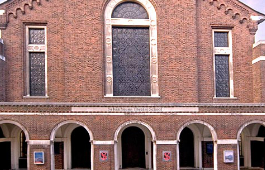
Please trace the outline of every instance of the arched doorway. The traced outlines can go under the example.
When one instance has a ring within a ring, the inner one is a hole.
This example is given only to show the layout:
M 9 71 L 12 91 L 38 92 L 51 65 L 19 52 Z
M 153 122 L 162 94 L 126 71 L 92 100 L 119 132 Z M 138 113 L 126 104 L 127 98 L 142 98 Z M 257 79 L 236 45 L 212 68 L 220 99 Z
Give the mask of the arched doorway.
M 89 134 L 87 132 L 83 127 L 79 126 L 80 127 L 75 128 L 72 133 L 71 136 L 71 144 L 72 162 L 72 169 L 77 168 L 85 168 L 90 169 L 91 167 L 90 157 L 91 153 L 91 147 Z
M 86 170 L 90 169 L 93 170 L 93 156 L 94 148 L 92 142 L 93 138 L 92 133 L 86 126 L 81 123 L 73 121 L 67 121 L 61 123 L 54 128 L 51 135 L 51 141 L 53 141 L 53 145 L 51 148 L 51 155 L 52 159 L 51 162 L 52 170 L 57 169 L 81 169 Z
M 189 122 L 182 126 L 177 135 L 177 140 L 179 141 L 179 145 L 177 145 L 177 152 L 178 150 L 177 159 L 178 164 L 177 166 L 177 170 L 202 169 L 217 170 L 217 145 L 215 141 L 217 140 L 217 136 L 215 130 L 208 124 L 204 122 L 196 120 L 196 121 Z
M 194 138 L 193 133 L 188 127 L 184 128 L 182 132 L 181 131 L 179 147 L 180 167 L 195 167 L 194 164 Z
M 156 138 L 154 132 L 150 126 L 142 122 L 138 121 L 131 121 L 123 124 L 116 130 L 114 138 L 115 142 L 114 146 L 115 162 L 115 170 L 131 168 L 140 169 L 151 169 L 156 170 L 156 146 L 155 142 Z
M 122 166 L 124 169 L 127 168 L 133 168 L 137 167 L 142 168 L 146 168 L 145 159 L 145 137 L 144 133 L 140 128 L 136 127 L 127 127 L 123 132 L 121 137 L 122 149 Z
M 238 169 L 242 170 L 255 169 L 253 170 L 260 169 L 265 169 L 265 141 L 264 143 L 265 137 L 265 128 L 263 122 L 253 122 L 243 126 L 239 132 L 238 137 L 239 144 L 238 145 L 239 165 Z
M 0 165 L 0 169 L 2 170 L 17 169 L 27 169 L 28 160 L 27 157 L 28 156 L 27 149 L 28 146 L 27 141 L 29 140 L 29 136 L 27 132 L 24 127 L 17 123 L 12 121 L 0 121 L 0 153 L 1 151 L 0 158 L 1 162 Z

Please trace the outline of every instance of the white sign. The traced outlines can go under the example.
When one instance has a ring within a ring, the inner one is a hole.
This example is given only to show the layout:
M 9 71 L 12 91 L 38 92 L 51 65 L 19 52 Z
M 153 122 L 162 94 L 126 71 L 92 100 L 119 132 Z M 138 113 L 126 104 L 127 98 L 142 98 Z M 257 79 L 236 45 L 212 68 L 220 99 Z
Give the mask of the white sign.
M 225 150 L 224 153 L 224 163 L 234 163 L 234 151 L 232 150 Z

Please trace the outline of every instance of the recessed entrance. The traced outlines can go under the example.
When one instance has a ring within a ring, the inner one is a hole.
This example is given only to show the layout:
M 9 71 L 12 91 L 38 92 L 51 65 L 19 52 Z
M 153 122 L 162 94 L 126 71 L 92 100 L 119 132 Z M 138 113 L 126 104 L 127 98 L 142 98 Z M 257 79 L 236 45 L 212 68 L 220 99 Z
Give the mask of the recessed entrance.
M 71 137 L 71 142 L 72 160 L 72 169 L 77 168 L 85 168 L 90 169 L 91 167 L 90 160 L 91 150 L 90 139 L 89 135 L 86 130 L 82 127 L 77 127 L 77 128 L 73 130 Z
M 188 123 L 182 127 L 178 133 L 178 138 L 176 139 L 180 141 L 177 149 L 179 151 L 178 156 L 178 160 L 179 164 L 177 170 L 195 170 L 204 169 L 204 168 L 209 170 L 211 169 L 215 169 L 217 170 L 217 168 L 214 161 L 214 157 L 218 156 L 214 152 L 216 149 L 216 144 L 213 139 L 217 140 L 216 134 L 214 130 L 211 126 L 206 123 L 199 121 L 193 121 L 195 122 Z
M 133 168 L 137 167 L 142 168 L 146 168 L 145 159 L 145 137 L 143 132 L 140 128 L 136 127 L 129 127 L 123 131 L 122 136 L 122 164 L 124 169 L 127 168 Z
M 114 140 L 117 141 L 114 145 L 115 159 L 115 170 L 125 169 L 130 170 L 134 169 L 137 170 L 147 169 L 152 170 L 156 166 L 156 161 L 154 157 L 156 149 L 156 144 L 152 141 L 155 140 L 155 136 L 154 132 L 151 127 L 144 123 L 139 121 L 132 121 L 129 123 L 127 122 L 123 124 L 117 129 L 115 133 Z
M 70 121 L 68 122 L 64 122 L 57 126 L 53 131 L 50 139 L 55 141 L 54 142 L 52 153 L 53 153 L 52 158 L 52 169 L 79 169 L 86 170 L 93 169 L 93 160 L 92 162 L 93 154 L 93 146 L 90 141 L 93 140 L 93 136 L 90 135 L 92 134 L 83 124 L 76 122 Z
M 22 126 L 15 122 L 9 121 L 6 122 L 8 123 L 0 123 L 0 163 L 0 170 L 19 169 L 27 169 L 27 144 L 26 140 L 28 140 L 28 133 L 24 134 L 26 133 L 21 129 Z
M 252 123 L 254 124 L 250 124 L 244 128 L 240 134 L 239 138 L 239 158 L 240 170 L 247 170 L 249 169 L 254 170 L 258 170 L 265 169 L 265 141 L 264 143 L 265 135 L 265 128 L 262 124 L 258 123 Z
M 180 144 L 179 148 L 180 156 L 180 167 L 195 167 L 194 164 L 194 137 L 192 132 L 188 127 L 184 128 L 180 136 Z

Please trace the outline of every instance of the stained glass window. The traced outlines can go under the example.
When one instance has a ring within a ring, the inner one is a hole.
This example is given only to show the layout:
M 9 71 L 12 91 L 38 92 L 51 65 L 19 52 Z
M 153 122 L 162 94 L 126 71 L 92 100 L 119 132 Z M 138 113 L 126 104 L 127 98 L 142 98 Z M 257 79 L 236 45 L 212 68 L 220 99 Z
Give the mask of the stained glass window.
M 31 52 L 30 54 L 29 52 L 30 70 L 30 95 L 33 96 L 45 96 L 45 53 L 41 52 Z
M 227 47 L 229 46 L 228 41 L 228 32 L 214 32 L 214 46 L 217 47 Z
M 26 41 L 27 57 L 26 62 L 27 60 L 26 67 L 26 75 L 27 73 L 26 80 L 27 78 L 26 85 L 26 95 L 29 96 L 46 96 L 46 54 L 47 50 L 46 33 L 46 26 L 26 26 L 27 31 L 26 32 Z
M 124 28 L 114 27 L 112 31 L 113 33 L 113 45 L 112 49 L 113 53 L 113 91 L 114 96 L 151 96 L 150 87 L 150 57 L 149 34 L 149 28 Z
M 136 19 L 149 19 L 147 11 L 139 4 L 134 2 L 125 2 L 120 4 L 114 9 L 114 10 L 112 14 L 112 18 L 119 18 Z
M 229 55 L 215 55 L 215 71 L 216 93 L 216 97 L 230 97 L 230 89 L 229 84 L 230 80 L 229 75 Z
M 45 30 L 42 28 L 30 28 L 29 31 L 29 44 L 45 44 Z

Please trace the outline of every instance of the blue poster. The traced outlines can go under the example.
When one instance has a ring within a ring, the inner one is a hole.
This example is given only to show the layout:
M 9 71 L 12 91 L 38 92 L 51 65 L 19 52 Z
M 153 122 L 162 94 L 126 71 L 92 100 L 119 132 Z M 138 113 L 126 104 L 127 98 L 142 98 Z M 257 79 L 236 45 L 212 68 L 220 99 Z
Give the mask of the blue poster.
M 34 152 L 34 164 L 44 164 L 44 152 Z

